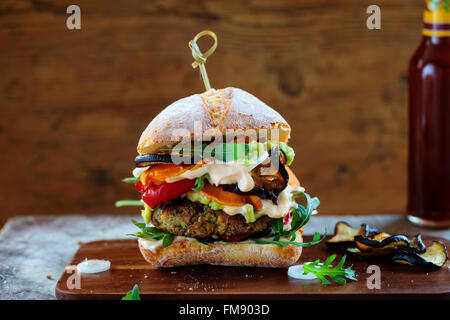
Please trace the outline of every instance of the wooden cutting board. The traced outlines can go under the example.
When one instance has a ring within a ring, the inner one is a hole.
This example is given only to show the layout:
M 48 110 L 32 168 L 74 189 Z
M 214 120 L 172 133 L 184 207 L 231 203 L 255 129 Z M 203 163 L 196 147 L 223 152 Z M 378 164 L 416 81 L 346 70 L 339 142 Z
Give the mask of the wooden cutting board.
M 136 240 L 132 239 L 95 241 L 83 244 L 69 262 L 56 286 L 56 299 L 119 299 L 132 289 L 135 284 L 139 285 L 141 299 L 292 299 L 330 299 L 369 298 L 439 298 L 450 299 L 450 276 L 449 261 L 440 269 L 436 271 L 378 261 L 362 262 L 348 257 L 345 267 L 352 264 L 359 280 L 350 282 L 344 286 L 337 284 L 323 285 L 317 280 L 298 280 L 288 277 L 286 269 L 275 269 L 240 267 L 229 267 L 204 265 L 169 268 L 153 268 L 141 257 Z M 90 275 L 82 275 L 79 279 L 80 289 L 76 288 L 75 266 L 86 258 L 91 259 L 105 259 L 111 261 L 111 271 Z M 322 243 L 309 248 L 304 248 L 303 253 L 298 263 L 319 259 L 323 260 L 333 252 Z M 381 289 L 367 289 L 367 278 L 372 275 L 366 272 L 369 265 L 379 265 L 381 272 Z M 427 246 L 434 240 L 442 240 L 449 249 L 449 241 L 424 236 L 423 240 Z M 311 237 L 305 236 L 305 242 L 310 241 Z M 343 255 L 338 252 L 338 260 Z

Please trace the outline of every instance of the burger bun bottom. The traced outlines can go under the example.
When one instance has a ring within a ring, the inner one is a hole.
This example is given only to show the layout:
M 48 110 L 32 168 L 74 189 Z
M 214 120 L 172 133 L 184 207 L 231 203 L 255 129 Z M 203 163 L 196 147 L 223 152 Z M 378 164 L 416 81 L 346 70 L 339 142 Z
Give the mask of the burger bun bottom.
M 201 243 L 195 239 L 186 237 L 176 236 L 171 245 L 163 249 L 161 240 L 150 240 L 139 238 L 138 240 L 139 248 L 145 260 L 152 265 L 156 267 L 171 267 L 204 264 L 230 266 L 239 266 L 260 267 L 279 268 L 288 267 L 296 263 L 300 256 L 302 251 L 302 247 L 293 245 L 287 245 L 282 247 L 272 244 L 258 244 L 250 240 L 238 242 L 227 242 L 219 241 L 206 244 Z M 303 242 L 302 238 L 303 228 L 297 232 L 296 242 Z

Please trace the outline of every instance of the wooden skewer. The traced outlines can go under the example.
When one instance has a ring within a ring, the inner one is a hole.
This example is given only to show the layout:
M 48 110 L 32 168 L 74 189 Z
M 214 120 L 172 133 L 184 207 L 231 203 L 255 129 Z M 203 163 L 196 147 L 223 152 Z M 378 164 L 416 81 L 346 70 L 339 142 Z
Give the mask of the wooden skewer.
M 194 39 L 189 42 L 189 48 L 191 49 L 192 55 L 195 61 L 192 63 L 192 67 L 195 68 L 199 67 L 200 71 L 205 87 L 207 91 L 211 89 L 210 83 L 208 77 L 204 63 L 205 64 L 208 57 L 216 50 L 218 42 L 217 37 L 215 33 L 209 30 L 204 30 L 197 34 Z M 201 52 L 197 44 L 198 39 L 207 35 L 214 39 L 214 44 L 204 53 Z

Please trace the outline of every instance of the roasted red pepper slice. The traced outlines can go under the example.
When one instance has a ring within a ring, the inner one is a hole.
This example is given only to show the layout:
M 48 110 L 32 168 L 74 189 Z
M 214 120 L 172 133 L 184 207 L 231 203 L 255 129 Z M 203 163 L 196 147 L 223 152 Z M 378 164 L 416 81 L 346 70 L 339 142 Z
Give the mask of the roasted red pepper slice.
M 135 185 L 136 192 L 137 190 L 139 193 L 143 193 L 145 191 L 145 187 L 144 186 L 140 180 L 139 179 Z
M 160 204 L 176 198 L 189 191 L 194 187 L 195 180 L 188 179 L 184 179 L 179 181 L 170 183 L 166 182 L 162 183 L 158 185 L 151 183 L 143 188 L 141 185 L 138 186 L 139 181 L 136 185 L 136 188 L 144 191 L 142 196 L 142 200 L 148 205 L 153 208 Z
M 290 211 L 286 216 L 283 217 L 283 224 L 285 225 L 289 223 L 291 215 Z

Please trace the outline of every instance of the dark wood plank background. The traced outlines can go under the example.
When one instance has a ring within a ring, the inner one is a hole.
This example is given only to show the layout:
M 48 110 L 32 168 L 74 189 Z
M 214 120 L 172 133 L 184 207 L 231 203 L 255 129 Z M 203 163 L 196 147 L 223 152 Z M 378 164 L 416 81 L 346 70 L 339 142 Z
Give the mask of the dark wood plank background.
M 136 197 L 132 187 L 120 181 L 132 171 L 137 141 L 141 132 L 152 118 L 173 100 L 204 90 L 197 71 L 191 68 L 192 59 L 186 43 L 202 29 L 213 29 L 219 37 L 219 50 L 208 60 L 207 68 L 213 87 L 235 86 L 247 90 L 278 110 L 291 123 L 293 130 L 291 143 L 298 153 L 293 168 L 308 192 L 321 197 L 321 213 L 347 213 L 404 212 L 406 200 L 407 104 L 407 62 L 420 40 L 423 1 L 308 0 L 300 1 L 182 1 L 106 0 L 90 1 L 42 0 L 1 0 L 0 8 L 0 225 L 8 216 L 20 214 L 122 213 L 137 211 L 133 208 L 114 209 L 114 200 Z M 81 6 L 82 14 L 82 30 L 69 31 L 66 27 L 66 7 L 74 2 Z M 365 27 L 367 6 L 375 3 L 381 7 L 382 29 L 370 31 Z

